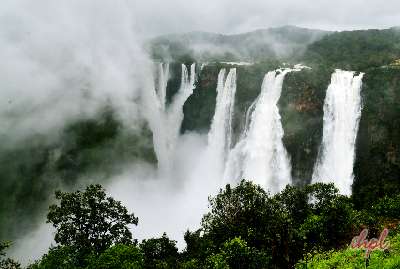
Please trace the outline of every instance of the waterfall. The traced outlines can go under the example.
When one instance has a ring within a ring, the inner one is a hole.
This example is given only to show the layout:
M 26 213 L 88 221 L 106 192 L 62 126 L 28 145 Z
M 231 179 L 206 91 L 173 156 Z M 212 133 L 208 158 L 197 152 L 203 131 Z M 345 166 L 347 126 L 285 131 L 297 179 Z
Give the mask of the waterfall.
M 172 102 L 168 108 L 167 107 L 167 112 L 172 122 L 172 123 L 179 124 L 179 128 L 183 117 L 183 106 L 188 97 L 192 94 L 195 86 L 195 64 L 192 64 L 190 70 L 190 75 L 186 66 L 186 65 L 182 64 L 181 67 L 182 72 L 181 79 L 180 89 L 173 98 Z
M 149 91 L 145 91 L 143 98 L 144 100 L 144 106 L 145 116 L 149 124 L 149 126 L 153 134 L 153 139 L 154 149 L 157 157 L 159 170 L 162 173 L 169 173 L 172 169 L 176 145 L 179 137 L 180 129 L 183 118 L 183 106 L 188 97 L 192 94 L 195 86 L 195 79 L 196 75 L 195 70 L 195 64 L 191 64 L 190 73 L 184 64 L 181 65 L 181 84 L 179 90 L 173 98 L 172 103 L 167 106 L 166 101 L 166 91 L 169 74 L 169 64 L 160 64 L 158 67 L 159 72 L 158 83 L 158 92 L 154 89 Z
M 165 110 L 166 102 L 166 93 L 167 85 L 169 77 L 169 65 L 168 63 L 162 64 L 164 63 L 160 63 L 159 66 L 159 71 L 158 88 L 158 92 L 157 92 L 159 100 L 161 107 L 162 110 Z
M 231 146 L 232 122 L 236 89 L 236 68 L 231 68 L 225 80 L 226 69 L 221 69 L 218 76 L 216 106 L 214 115 L 208 136 L 208 149 L 210 156 L 213 160 L 214 165 L 216 166 L 216 170 L 222 173 L 223 172 L 226 156 Z
M 248 109 L 246 119 L 246 126 L 239 141 L 229 154 L 223 181 L 228 182 L 236 181 L 242 179 L 251 180 L 274 193 L 278 192 L 283 189 L 286 185 L 291 183 L 291 167 L 289 158 L 282 141 L 284 132 L 282 126 L 279 111 L 277 104 L 281 94 L 284 77 L 288 72 L 301 70 L 301 68 L 284 69 L 268 72 L 264 78 L 259 96 Z
M 190 70 L 190 75 L 186 66 L 187 65 L 182 64 L 181 66 L 182 72 L 180 89 L 174 97 L 170 105 L 166 111 L 166 118 L 167 118 L 165 123 L 166 127 L 166 145 L 168 154 L 166 162 L 168 165 L 167 169 L 171 169 L 171 161 L 174 157 L 173 154 L 175 150 L 178 138 L 179 138 L 181 124 L 184 118 L 183 109 L 184 104 L 188 98 L 193 92 L 195 85 L 195 64 L 192 64 Z
M 361 113 L 361 93 L 363 72 L 355 76 L 355 72 L 349 71 L 336 70 L 332 75 L 330 84 L 327 90 L 324 104 L 323 133 L 322 143 L 317 161 L 314 170 L 312 178 L 312 182 L 334 182 L 340 193 L 347 195 L 351 195 L 351 186 L 353 182 L 353 165 L 355 157 L 355 145 Z

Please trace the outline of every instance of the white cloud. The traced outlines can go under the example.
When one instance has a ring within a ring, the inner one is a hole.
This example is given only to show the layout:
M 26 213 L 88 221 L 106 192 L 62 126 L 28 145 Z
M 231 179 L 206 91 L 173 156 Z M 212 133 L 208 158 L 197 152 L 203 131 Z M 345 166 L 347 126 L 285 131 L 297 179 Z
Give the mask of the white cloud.
M 134 28 L 134 19 L 131 11 L 132 7 L 123 1 L 79 1 L 75 0 L 65 1 L 16 1 L 1 2 L 0 21 L 0 134 L 18 141 L 18 137 L 34 133 L 47 133 L 60 127 L 67 121 L 79 117 L 89 117 L 106 101 L 111 103 L 120 111 L 120 116 L 133 122 L 137 113 L 137 107 L 133 100 L 138 96 L 139 90 L 149 83 L 148 71 L 151 66 L 149 61 L 140 48 L 140 43 Z
M 215 32 L 234 33 L 252 30 L 258 28 L 263 28 L 290 24 L 294 25 L 333 30 L 362 29 L 369 28 L 385 28 L 400 24 L 400 2 L 396 0 L 389 0 L 384 2 L 373 0 L 338 0 L 334 1 L 326 0 L 313 1 L 309 0 L 283 0 L 279 1 L 263 0 L 193 0 L 189 1 L 177 0 L 164 1 L 156 0 L 136 0 L 134 4 L 136 17 L 139 23 L 138 27 L 144 34 L 151 35 L 173 32 L 183 32 L 197 30 Z

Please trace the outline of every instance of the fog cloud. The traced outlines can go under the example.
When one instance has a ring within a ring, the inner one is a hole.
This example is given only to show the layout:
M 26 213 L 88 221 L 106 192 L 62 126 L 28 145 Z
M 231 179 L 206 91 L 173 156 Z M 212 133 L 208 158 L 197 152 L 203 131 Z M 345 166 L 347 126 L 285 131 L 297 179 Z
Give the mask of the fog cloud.
M 45 0 L 40 2 L 24 1 L 6 1 L 1 3 L 0 22 L 0 135 L 16 140 L 26 134 L 50 132 L 62 126 L 66 121 L 90 116 L 106 103 L 110 103 L 116 108 L 123 119 L 134 122 L 138 107 L 133 103 L 138 96 L 139 89 L 145 87 L 149 65 L 149 61 L 140 48 L 140 42 L 134 31 L 134 22 L 130 6 L 122 1 L 51 1 Z
M 262 0 L 193 0 L 189 1 L 181 0 L 172 0 L 168 1 L 150 0 L 145 1 L 135 0 L 135 15 L 139 22 L 138 28 L 143 34 L 154 35 L 172 32 L 182 32 L 198 30 L 203 31 L 227 33 L 237 33 L 256 29 L 286 25 L 294 25 L 312 28 L 319 28 L 327 30 L 341 30 L 375 28 L 386 28 L 400 24 L 400 2 L 396 0 L 390 0 L 383 2 L 372 0 L 339 0 L 335 1 L 325 0 L 316 1 L 306 0 L 284 0 L 280 1 Z

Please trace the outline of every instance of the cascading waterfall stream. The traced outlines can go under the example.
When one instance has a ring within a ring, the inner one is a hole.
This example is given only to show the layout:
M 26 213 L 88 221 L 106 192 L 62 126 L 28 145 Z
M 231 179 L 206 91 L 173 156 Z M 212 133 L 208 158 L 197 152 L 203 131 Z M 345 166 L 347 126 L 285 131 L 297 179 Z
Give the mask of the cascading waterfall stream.
M 146 91 L 144 95 L 144 108 L 146 117 L 153 135 L 153 140 L 154 148 L 158 161 L 159 172 L 165 174 L 169 174 L 172 169 L 176 145 L 179 135 L 181 125 L 183 118 L 183 106 L 188 97 L 192 94 L 195 86 L 195 80 L 196 76 L 195 69 L 196 65 L 193 63 L 190 67 L 190 75 L 187 68 L 183 63 L 181 66 L 181 83 L 179 91 L 174 97 L 172 103 L 167 106 L 166 101 L 166 91 L 169 74 L 169 64 L 160 64 L 158 68 L 159 72 L 158 85 L 158 91 L 153 90 Z
M 195 85 L 195 79 L 196 75 L 195 70 L 196 65 L 193 63 L 190 68 L 190 75 L 186 66 L 182 63 L 182 69 L 181 84 L 180 88 L 178 92 L 174 97 L 171 104 L 166 110 L 166 123 L 165 121 L 166 131 L 165 135 L 166 137 L 166 145 L 168 154 L 166 157 L 166 162 L 165 162 L 167 171 L 165 172 L 169 172 L 173 164 L 174 154 L 180 132 L 180 128 L 184 117 L 183 110 L 184 104 L 188 98 L 193 92 Z
M 340 193 L 347 195 L 351 195 L 351 186 L 353 182 L 353 167 L 355 156 L 355 145 L 361 113 L 361 93 L 363 73 L 357 75 L 351 71 L 336 70 L 332 75 L 330 84 L 327 90 L 324 106 L 323 129 L 323 135 L 321 149 L 314 170 L 312 178 L 312 182 L 334 182 Z
M 225 80 L 226 69 L 221 69 L 218 76 L 217 93 L 216 106 L 214 115 L 208 136 L 208 149 L 209 157 L 212 158 L 217 171 L 222 174 L 227 153 L 231 146 L 232 126 L 232 121 L 234 109 L 234 105 L 236 90 L 236 68 L 231 68 Z
M 273 193 L 280 192 L 286 185 L 291 183 L 291 167 L 289 158 L 282 141 L 283 131 L 279 109 L 277 105 L 281 94 L 283 82 L 285 75 L 292 71 L 300 71 L 301 67 L 298 68 L 278 70 L 269 72 L 265 76 L 262 85 L 260 94 L 256 101 L 248 109 L 246 120 L 246 126 L 241 138 L 229 154 L 224 177 L 224 182 L 230 182 L 239 180 L 243 178 L 254 182 L 266 188 Z
M 265 76 L 262 86 L 262 91 L 252 114 L 249 129 L 244 147 L 245 156 L 243 164 L 243 178 L 250 179 L 274 192 L 278 191 L 291 182 L 290 162 L 282 142 L 283 130 L 280 120 L 279 110 L 277 106 L 281 93 L 284 76 L 291 70 L 285 70 L 278 74 L 276 71 L 270 72 Z
M 158 87 L 158 91 L 157 91 L 160 104 L 161 104 L 161 109 L 164 110 L 165 110 L 166 104 L 166 93 L 167 85 L 169 77 L 169 65 L 168 63 L 162 64 L 164 63 L 160 63 L 159 66 L 159 72 Z

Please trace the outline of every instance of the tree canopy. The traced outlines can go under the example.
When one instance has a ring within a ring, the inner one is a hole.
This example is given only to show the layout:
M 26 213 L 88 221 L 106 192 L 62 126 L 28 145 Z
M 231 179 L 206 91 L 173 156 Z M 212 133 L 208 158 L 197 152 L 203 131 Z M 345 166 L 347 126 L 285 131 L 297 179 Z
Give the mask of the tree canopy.
M 89 185 L 84 192 L 78 191 L 72 193 L 57 191 L 56 198 L 60 203 L 49 206 L 49 212 L 47 216 L 47 222 L 52 224 L 56 230 L 55 241 L 58 245 L 74 248 L 81 258 L 90 253 L 99 254 L 103 252 L 114 244 L 130 244 L 134 243 L 131 232 L 128 225 L 138 225 L 138 219 L 125 208 L 121 203 L 106 195 L 105 190 L 99 185 Z
M 65 269 L 168 268 L 219 268 L 223 269 L 264 268 L 302 268 L 306 265 L 315 268 L 347 268 L 341 259 L 351 260 L 353 268 L 363 263 L 362 256 L 356 257 L 360 250 L 346 250 L 351 239 L 363 229 L 368 228 L 373 237 L 384 227 L 390 228 L 389 240 L 393 240 L 395 249 L 389 251 L 387 255 L 375 250 L 371 256 L 371 265 L 388 264 L 394 268 L 399 264 L 394 254 L 400 251 L 397 227 L 400 223 L 400 195 L 380 199 L 371 207 L 360 210 L 356 209 L 350 197 L 340 195 L 334 185 L 320 183 L 299 187 L 289 185 L 279 193 L 272 195 L 259 186 L 249 181 L 242 180 L 237 186 L 226 185 L 218 194 L 209 198 L 209 212 L 203 216 L 200 229 L 186 232 L 184 236 L 186 248 L 179 252 L 176 243 L 164 233 L 161 237 L 145 239 L 139 245 L 132 237 L 129 225 L 138 223 L 138 219 L 125 208 L 121 203 L 106 195 L 105 190 L 99 185 L 89 185 L 84 192 L 57 192 L 56 197 L 60 203 L 50 206 L 48 220 L 56 229 L 55 240 L 57 245 L 52 247 L 42 258 L 28 267 L 30 269 L 45 269 L 58 268 Z M 4 256 L 5 243 L 0 248 L 0 255 Z M 378 258 L 384 260 L 379 263 Z M 8 269 L 17 267 L 3 267 Z

